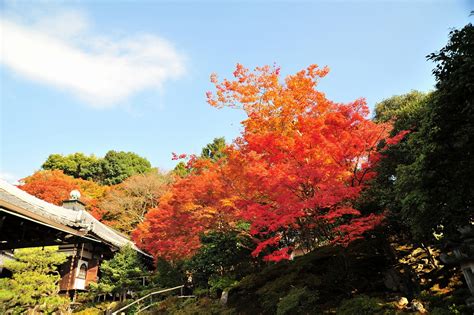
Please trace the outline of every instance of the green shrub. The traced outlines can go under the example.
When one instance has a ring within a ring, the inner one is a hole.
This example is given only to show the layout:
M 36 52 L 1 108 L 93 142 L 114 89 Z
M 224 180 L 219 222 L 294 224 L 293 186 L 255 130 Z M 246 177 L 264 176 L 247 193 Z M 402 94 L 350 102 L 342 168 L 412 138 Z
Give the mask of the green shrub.
M 0 310 L 8 310 L 15 314 L 26 313 L 34 311 L 39 311 L 48 313 L 65 311 L 69 306 L 70 300 L 59 295 L 59 282 L 60 278 L 58 270 L 58 266 L 66 261 L 66 256 L 58 251 L 58 246 L 51 246 L 47 247 L 16 249 L 14 253 L 15 259 L 4 261 L 4 267 L 12 272 L 12 278 L 0 281 Z
M 157 315 L 164 314 L 187 315 L 227 315 L 236 314 L 233 310 L 219 304 L 219 302 L 205 297 L 198 299 L 179 299 L 175 297 L 169 297 L 150 309 L 148 313 L 143 314 L 153 314 Z
M 454 304 L 450 306 L 449 305 L 448 309 L 439 307 L 435 307 L 430 313 L 430 314 L 435 315 L 458 315 L 462 314 L 462 311 Z
M 279 301 L 291 287 L 295 284 L 298 279 L 298 275 L 294 273 L 288 273 L 267 283 L 256 291 L 259 296 L 260 303 L 264 309 L 268 312 L 273 313 L 275 312 L 275 308 Z
M 195 288 L 193 291 L 193 295 L 197 296 L 198 297 L 203 297 L 208 296 L 209 292 L 210 291 L 206 288 Z
M 313 303 L 318 300 L 317 292 L 312 292 L 308 291 L 305 287 L 301 288 L 295 288 L 291 289 L 287 295 L 280 299 L 277 305 L 277 315 L 296 314 L 304 313 L 304 311 L 309 309 Z
M 226 233 L 215 231 L 200 236 L 202 246 L 198 251 L 190 260 L 186 262 L 185 269 L 192 273 L 193 281 L 194 285 L 198 287 L 207 287 L 211 278 L 220 277 L 226 277 L 239 280 L 244 276 L 255 270 L 254 260 L 251 257 L 251 249 L 254 245 L 250 239 L 238 231 L 230 231 Z
M 155 281 L 157 286 L 167 288 L 176 286 L 181 285 L 186 282 L 185 277 L 185 273 L 183 270 L 182 261 L 175 264 L 171 264 L 171 263 L 163 259 L 158 259 L 156 268 L 157 272 L 156 280 Z
M 454 315 L 470 313 L 467 306 L 464 302 L 465 300 L 470 294 L 467 288 L 460 287 L 448 294 L 432 294 L 429 290 L 422 291 L 418 298 L 424 303 L 422 304 L 428 305 L 431 311 L 430 314 L 444 315 L 445 314 Z
M 336 313 L 339 315 L 366 315 L 379 314 L 383 314 L 383 310 L 384 308 L 380 300 L 376 298 L 367 297 L 367 296 L 363 295 L 356 297 L 342 302 Z
M 217 297 L 218 299 L 220 292 L 221 292 L 232 287 L 239 282 L 236 281 L 236 280 L 230 277 L 223 277 L 211 276 L 208 282 L 210 289 L 209 289 L 211 296 Z

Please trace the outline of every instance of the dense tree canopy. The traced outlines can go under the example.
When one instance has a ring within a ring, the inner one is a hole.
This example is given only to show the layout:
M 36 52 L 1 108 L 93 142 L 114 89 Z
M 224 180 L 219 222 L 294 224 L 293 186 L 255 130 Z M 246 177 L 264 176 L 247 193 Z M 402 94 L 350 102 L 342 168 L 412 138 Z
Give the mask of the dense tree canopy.
M 130 247 L 122 247 L 115 255 L 112 259 L 103 261 L 100 266 L 101 274 L 100 280 L 97 284 L 93 282 L 91 285 L 93 290 L 99 293 L 116 293 L 123 297 L 126 295 L 129 290 L 134 290 L 141 286 L 142 280 L 140 277 L 146 275 L 146 269 L 141 261 L 136 250 L 135 250 Z
M 21 180 L 19 188 L 45 201 L 58 205 L 62 205 L 63 201 L 69 199 L 70 192 L 75 189 L 81 191 L 81 199 L 86 205 L 86 209 L 99 219 L 123 232 L 130 233 L 138 223 L 142 221 L 146 212 L 157 205 L 159 199 L 165 192 L 170 181 L 170 177 L 153 168 L 146 172 L 142 169 L 119 184 L 110 186 L 101 185 L 94 181 L 81 179 L 66 175 L 62 170 L 53 169 L 39 171 Z M 113 161 L 114 157 L 107 160 Z M 77 153 L 76 157 L 82 155 Z
M 437 235 L 453 236 L 457 234 L 457 229 L 461 226 L 469 224 L 473 218 L 474 191 L 470 182 L 474 173 L 473 165 L 474 129 L 472 124 L 474 117 L 473 59 L 474 55 L 474 27 L 470 24 L 460 30 L 451 31 L 449 44 L 438 52 L 430 55 L 429 59 L 438 63 L 433 72 L 437 80 L 436 90 L 428 95 L 415 91 L 407 94 L 390 98 L 377 104 L 375 108 L 375 121 L 382 122 L 394 120 L 393 134 L 403 131 L 408 133 L 400 143 L 382 150 L 383 158 L 377 169 L 378 175 L 361 199 L 362 206 L 369 209 L 380 208 L 388 209 L 393 219 L 411 232 L 411 236 L 417 241 L 429 244 L 436 240 L 433 233 Z
M 0 279 L 0 311 L 12 311 L 16 314 L 31 312 L 51 313 L 55 311 L 66 311 L 70 301 L 67 298 L 59 296 L 59 287 L 58 283 L 60 279 L 59 273 L 57 271 L 58 265 L 62 264 L 66 259 L 66 255 L 57 253 L 57 247 L 45 247 L 43 248 L 36 248 L 16 249 L 14 255 L 15 260 L 4 260 L 4 267 L 11 271 L 14 276 L 10 279 Z
M 62 202 L 69 199 L 69 195 L 72 190 L 79 190 L 81 193 L 81 200 L 85 203 L 88 210 L 97 218 L 101 218 L 102 212 L 98 206 L 98 201 L 105 193 L 108 189 L 108 187 L 100 185 L 92 181 L 89 181 L 65 175 L 61 170 L 44 170 L 36 172 L 32 175 L 21 180 L 19 188 L 38 198 L 56 205 L 62 205 Z
M 224 136 L 219 138 L 214 138 L 213 142 L 209 143 L 204 147 L 203 147 L 201 151 L 200 158 L 209 159 L 215 162 L 216 161 L 222 158 L 226 158 L 225 148 L 227 147 Z M 192 171 L 192 167 L 183 161 L 179 161 L 173 170 L 173 174 L 179 177 L 184 177 L 188 175 Z M 188 156 L 185 154 L 178 155 L 173 152 L 173 159 L 176 160 L 183 159 Z M 193 161 L 196 157 L 191 156 Z
M 223 157 L 225 157 L 225 152 L 226 144 L 224 136 L 219 138 L 215 138 L 212 143 L 207 144 L 202 150 L 201 155 L 202 158 L 208 158 L 215 161 Z
M 132 152 L 115 151 L 111 150 L 104 156 L 102 163 L 102 172 L 100 182 L 107 185 L 114 185 L 119 183 L 131 176 L 135 174 L 142 174 L 151 170 L 151 165 L 148 160 Z
M 363 99 L 347 104 L 340 104 L 329 101 L 323 94 L 315 89 L 318 80 L 326 75 L 328 70 L 313 65 L 281 81 L 279 68 L 263 67 L 251 72 L 239 64 L 234 74 L 236 80 L 219 82 L 214 74 L 211 79 L 216 85 L 217 94 L 208 93 L 208 102 L 215 107 L 234 107 L 243 109 L 249 117 L 242 122 L 244 129 L 243 135 L 223 151 L 228 158 L 215 161 L 201 157 L 192 157 L 188 164 L 194 170 L 191 174 L 175 183 L 167 196 L 158 207 L 149 212 L 146 220 L 134 234 L 136 240 L 156 256 L 174 258 L 192 255 L 199 246 L 199 234 L 210 230 L 231 228 L 242 219 L 251 225 L 250 232 L 258 243 L 252 255 L 264 253 L 266 259 L 277 260 L 288 258 L 291 250 L 297 247 L 309 250 L 322 243 L 335 241 L 345 243 L 361 236 L 364 232 L 380 222 L 381 216 L 377 214 L 363 216 L 352 206 L 352 202 L 374 173 L 373 167 L 379 158 L 376 149 L 380 142 L 387 137 L 392 127 L 387 123 L 375 123 L 368 119 L 368 110 Z
M 42 167 L 45 170 L 61 170 L 67 175 L 77 178 L 81 178 L 85 180 L 97 180 L 99 175 L 101 172 L 101 160 L 93 155 L 89 156 L 82 153 L 78 152 L 66 156 L 59 154 L 51 154 L 43 164 Z
M 384 148 L 381 146 L 380 151 L 383 157 L 376 167 L 377 175 L 371 182 L 370 187 L 364 191 L 358 201 L 358 209 L 364 212 L 372 212 L 378 209 L 388 210 L 393 220 L 400 221 L 400 213 L 403 196 L 398 194 L 396 188 L 396 179 L 401 176 L 399 168 L 404 165 L 408 165 L 414 162 L 417 156 L 418 145 L 413 141 L 413 137 L 419 129 L 430 98 L 429 95 L 417 91 L 413 91 L 403 95 L 396 96 L 383 100 L 375 105 L 375 121 L 381 123 L 392 121 L 394 126 L 391 135 L 395 135 L 401 133 L 406 134 L 400 142 Z
M 409 130 L 418 127 L 421 117 L 419 114 L 420 110 L 420 103 L 425 100 L 427 94 L 417 91 L 412 91 L 406 94 L 391 97 L 380 102 L 375 105 L 374 112 L 375 112 L 374 119 L 377 122 L 385 122 L 394 121 L 394 128 L 392 131 L 394 134 L 404 130 Z
M 402 197 L 402 215 L 409 224 L 415 236 L 419 239 L 433 239 L 433 232 L 443 233 L 447 236 L 455 234 L 458 227 L 469 224 L 473 220 L 474 210 L 474 188 L 471 182 L 474 175 L 474 125 L 474 26 L 470 23 L 462 29 L 452 31 L 447 45 L 438 52 L 430 55 L 429 59 L 437 63 L 433 73 L 437 80 L 437 89 L 429 100 L 420 129 L 412 138 L 416 150 L 416 159 L 408 165 L 398 167 L 400 176 L 396 180 L 397 193 Z
M 128 234 L 135 228 L 137 224 L 143 221 L 148 210 L 157 206 L 161 197 L 166 191 L 170 182 L 170 178 L 156 169 L 147 173 L 133 175 L 121 183 L 112 187 L 99 202 L 99 207 L 103 212 L 102 219 L 110 223 L 115 228 Z
M 220 164 L 214 163 L 209 159 L 197 159 L 192 165 L 193 171 L 171 185 L 170 190 L 162 196 L 158 207 L 152 209 L 147 213 L 146 218 L 133 233 L 134 239 L 156 257 L 160 257 L 172 260 L 179 260 L 191 256 L 199 246 L 199 235 L 212 227 L 225 226 L 233 219 L 233 212 L 224 213 L 217 210 L 222 206 L 221 201 L 229 194 L 224 184 L 222 174 L 218 171 Z
M 77 178 L 81 178 L 85 180 L 92 180 L 105 185 L 113 185 L 121 182 L 132 175 L 145 173 L 151 170 L 151 165 L 148 160 L 132 152 L 115 151 L 111 150 L 106 153 L 105 158 L 98 158 L 93 155 L 88 156 L 80 152 L 64 156 L 60 154 L 51 154 L 41 167 L 45 170 L 62 170 L 67 175 Z
M 254 269 L 253 262 L 249 259 L 253 246 L 251 239 L 246 234 L 235 231 L 225 233 L 221 232 L 211 232 L 206 235 L 201 236 L 201 246 L 194 256 L 186 263 L 186 269 L 193 274 L 193 283 L 199 286 L 206 287 L 213 284 L 208 282 L 223 278 L 229 281 L 234 281 L 239 279 Z
M 181 161 L 177 163 L 177 164 L 173 170 L 172 173 L 177 176 L 180 177 L 184 177 L 188 175 L 189 173 L 189 168 L 187 168 L 187 166 L 185 162 Z

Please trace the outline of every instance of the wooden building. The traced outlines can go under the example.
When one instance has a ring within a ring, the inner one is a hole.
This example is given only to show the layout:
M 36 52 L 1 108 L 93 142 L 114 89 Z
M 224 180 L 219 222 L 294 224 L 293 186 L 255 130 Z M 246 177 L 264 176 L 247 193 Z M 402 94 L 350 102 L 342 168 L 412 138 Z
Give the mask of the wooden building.
M 71 192 L 70 199 L 65 201 L 62 207 L 51 204 L 39 199 L 0 179 L 0 257 L 11 257 L 11 250 L 19 248 L 58 245 L 59 251 L 65 253 L 68 257 L 67 262 L 60 267 L 61 278 L 60 287 L 63 292 L 75 292 L 79 290 L 86 290 L 90 282 L 96 282 L 100 276 L 99 266 L 102 260 L 111 258 L 122 246 L 130 246 L 140 253 L 145 260 L 151 263 L 151 256 L 137 248 L 135 244 L 125 236 L 100 222 L 85 210 L 85 206 L 80 200 L 80 194 L 76 191 Z
M 60 267 L 60 272 L 61 276 L 60 287 L 60 291 L 81 290 L 86 290 L 90 282 L 97 282 L 99 278 L 99 266 L 102 259 L 101 254 L 104 250 L 103 248 L 96 248 L 90 243 L 81 243 L 83 244 L 60 245 L 60 251 L 68 255 L 68 261 Z

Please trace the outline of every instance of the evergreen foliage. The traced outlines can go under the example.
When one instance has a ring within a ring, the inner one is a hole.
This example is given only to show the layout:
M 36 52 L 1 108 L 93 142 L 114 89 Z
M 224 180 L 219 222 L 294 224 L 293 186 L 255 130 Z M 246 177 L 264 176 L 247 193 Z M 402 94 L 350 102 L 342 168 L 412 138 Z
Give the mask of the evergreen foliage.
M 151 165 L 148 160 L 132 152 L 117 151 L 109 150 L 103 158 L 98 158 L 93 155 L 88 156 L 80 152 L 64 156 L 60 154 L 51 154 L 43 164 L 42 167 L 45 170 L 62 170 L 67 175 L 77 178 L 81 178 L 87 180 L 92 180 L 105 185 L 114 185 L 120 183 L 132 175 L 145 173 L 151 170 Z
M 429 59 L 437 63 L 433 72 L 437 80 L 437 89 L 429 101 L 419 131 L 412 136 L 412 142 L 417 157 L 411 164 L 399 166 L 395 192 L 401 197 L 402 217 L 408 224 L 417 239 L 426 241 L 433 240 L 433 232 L 441 233 L 448 237 L 456 235 L 459 227 L 469 224 L 474 218 L 474 187 L 471 182 L 474 177 L 474 73 L 474 25 L 468 24 L 462 29 L 452 31 L 447 45 L 438 52 L 430 55 Z
M 67 175 L 77 178 L 81 178 L 87 180 L 91 180 L 96 178 L 97 174 L 101 173 L 100 159 L 92 155 L 88 156 L 80 152 L 78 152 L 65 156 L 58 154 L 51 154 L 43 164 L 42 167 L 45 170 L 61 170 Z
M 344 315 L 369 315 L 384 314 L 383 309 L 382 303 L 379 299 L 367 297 L 362 295 L 354 298 L 343 301 L 340 306 L 337 310 L 337 314 Z
M 129 177 L 135 174 L 142 174 L 151 170 L 151 165 L 148 160 L 132 152 L 114 151 L 112 150 L 107 152 L 107 153 L 102 161 L 102 173 L 100 177 L 100 182 L 106 185 L 114 185 L 120 183 Z
M 253 270 L 255 266 L 250 257 L 254 245 L 248 237 L 236 231 L 224 232 L 214 231 L 201 236 L 201 246 L 197 253 L 186 263 L 186 269 L 192 273 L 193 281 L 196 286 L 205 288 L 208 287 L 221 291 Z
M 437 80 L 436 91 L 426 94 L 414 91 L 404 95 L 395 96 L 376 104 L 374 120 L 381 123 L 393 120 L 395 125 L 391 135 L 404 131 L 408 132 L 399 143 L 382 149 L 383 158 L 377 167 L 377 176 L 359 200 L 359 207 L 363 211 L 368 212 L 389 210 L 389 219 L 399 227 L 404 227 L 414 240 L 426 244 L 436 242 L 435 235 L 442 235 L 449 238 L 455 236 L 459 227 L 470 224 L 474 217 L 474 189 L 471 183 L 474 173 L 474 81 L 474 27 L 470 24 L 461 29 L 452 31 L 447 45 L 438 52 L 427 57 L 438 64 L 433 72 Z
M 179 177 L 183 177 L 187 176 L 190 172 L 186 165 L 186 163 L 182 161 L 180 161 L 175 167 L 173 170 L 173 174 L 177 175 Z
M 158 257 L 156 264 L 156 269 L 157 273 L 156 282 L 159 287 L 166 288 L 173 287 L 181 285 L 186 281 L 184 268 L 182 262 L 177 262 L 173 264 L 166 260 Z
M 391 97 L 380 102 L 375 105 L 375 113 L 374 120 L 380 123 L 392 121 L 394 126 L 391 135 L 393 136 L 401 132 L 408 132 L 401 141 L 390 146 L 385 146 L 385 142 L 381 144 L 380 149 L 383 157 L 376 167 L 377 175 L 366 189 L 358 200 L 357 208 L 363 212 L 382 212 L 387 210 L 388 218 L 391 223 L 399 227 L 406 227 L 409 225 L 405 222 L 399 222 L 402 220 L 400 216 L 402 200 L 405 195 L 398 194 L 396 188 L 400 178 L 401 178 L 400 167 L 409 165 L 416 160 L 418 148 L 418 143 L 414 140 L 414 136 L 419 130 L 431 96 L 427 94 L 416 91 L 412 91 L 406 94 Z
M 91 289 L 98 293 L 108 293 L 119 294 L 121 298 L 125 298 L 126 294 L 130 291 L 138 290 L 142 284 L 141 276 L 145 276 L 145 268 L 139 257 L 137 252 L 129 246 L 125 246 L 120 249 L 111 260 L 106 260 L 102 262 L 100 266 L 101 274 L 100 280 L 97 284 L 91 283 Z
M 208 159 L 214 162 L 218 161 L 218 160 L 227 156 L 225 152 L 226 144 L 224 136 L 218 138 L 214 138 L 213 142 L 209 143 L 204 147 L 202 148 L 200 157 L 204 159 Z M 173 168 L 173 173 L 179 177 L 185 177 L 190 174 L 192 170 L 185 162 L 181 161 Z
M 28 312 L 38 312 L 51 313 L 57 311 L 65 311 L 68 307 L 70 299 L 59 296 L 59 289 L 58 282 L 60 278 L 57 268 L 61 264 L 66 261 L 66 256 L 57 252 L 57 247 L 45 247 L 43 248 L 33 248 L 19 249 L 15 250 L 14 256 L 15 260 L 8 260 L 4 262 L 4 267 L 11 271 L 13 275 L 11 279 L 1 279 L 0 284 L 0 310 L 4 312 L 8 311 L 17 314 Z
M 202 150 L 201 155 L 202 158 L 208 158 L 214 161 L 216 161 L 226 156 L 225 152 L 226 144 L 224 136 L 219 138 L 215 138 L 212 143 L 207 144 Z

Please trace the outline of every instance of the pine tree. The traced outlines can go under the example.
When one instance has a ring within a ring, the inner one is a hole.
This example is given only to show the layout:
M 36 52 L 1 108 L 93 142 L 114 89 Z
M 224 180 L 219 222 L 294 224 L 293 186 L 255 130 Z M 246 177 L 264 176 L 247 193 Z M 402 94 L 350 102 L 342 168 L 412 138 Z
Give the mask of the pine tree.
M 38 311 L 48 313 L 56 311 L 64 311 L 68 308 L 69 302 L 67 298 L 59 296 L 59 284 L 60 276 L 57 270 L 58 266 L 66 260 L 66 256 L 57 252 L 57 246 L 50 246 L 52 247 L 16 249 L 14 255 L 15 260 L 8 260 L 4 262 L 4 267 L 13 273 L 12 279 L 4 279 L 0 284 L 0 311 L 10 311 L 14 313 L 22 313 L 30 311 Z

